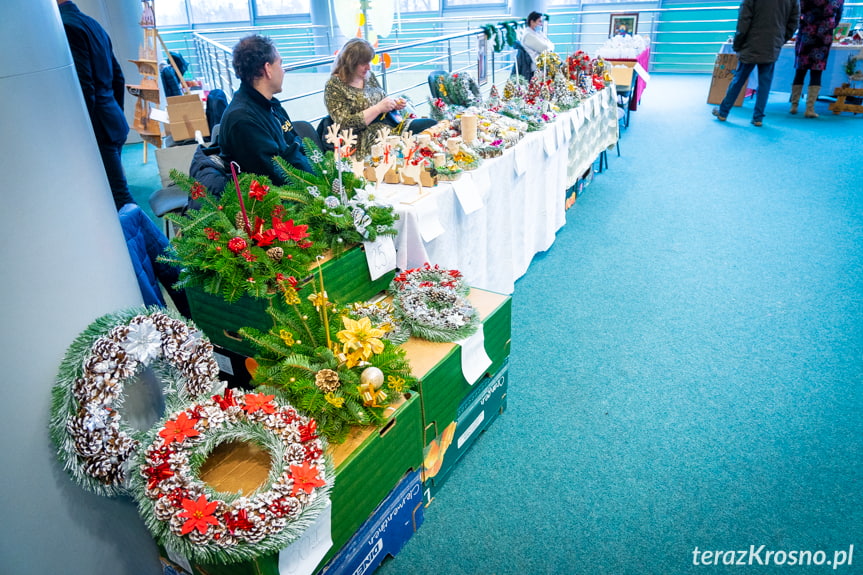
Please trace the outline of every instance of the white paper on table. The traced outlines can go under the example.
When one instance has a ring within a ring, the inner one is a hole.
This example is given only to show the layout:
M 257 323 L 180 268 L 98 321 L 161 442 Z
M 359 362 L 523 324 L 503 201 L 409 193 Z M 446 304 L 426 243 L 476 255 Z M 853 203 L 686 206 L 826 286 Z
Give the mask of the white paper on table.
M 556 127 L 558 131 L 558 138 L 559 142 L 564 143 L 570 139 L 572 132 L 571 128 L 572 126 L 570 117 L 566 119 L 570 121 L 560 121 L 555 123 Z
M 366 258 L 372 282 L 376 280 L 397 266 L 395 245 L 392 236 L 384 235 L 379 235 L 374 242 L 363 242 L 365 249 Z
M 529 160 L 528 156 L 529 152 L 529 146 L 521 145 L 517 145 L 513 147 L 513 152 L 515 156 L 515 161 L 514 163 L 516 175 L 520 176 L 526 172 L 528 168 Z
M 470 385 L 474 385 L 485 373 L 487 369 L 492 363 L 485 350 L 484 345 L 484 333 L 483 328 L 481 325 L 474 334 L 462 340 L 455 342 L 461 346 L 462 358 L 462 367 L 463 375 Z
M 601 97 L 600 99 L 601 109 L 603 110 L 608 109 L 609 105 L 609 99 L 606 97 Z
M 326 506 L 301 537 L 288 546 L 279 551 L 279 575 L 309 575 L 314 572 L 317 566 L 332 546 L 331 525 L 331 517 L 332 505 L 329 500 Z
M 481 200 L 485 194 L 483 192 L 491 188 L 491 183 L 490 174 L 488 169 L 481 169 L 473 172 L 472 175 L 474 188 Z
M 634 69 L 635 73 L 642 79 L 646 86 L 650 79 L 650 74 L 640 63 L 636 62 Z
M 428 197 L 422 200 L 414 203 L 420 235 L 425 242 L 429 242 L 446 232 L 439 219 L 437 203 L 434 201 L 428 201 Z
M 479 189 L 470 174 L 464 173 L 456 180 L 452 181 L 453 189 L 465 214 L 469 214 L 481 209 L 484 205 Z
M 584 114 L 583 105 L 576 108 L 573 112 L 571 117 L 573 132 L 576 134 L 583 123 Z
M 551 156 L 557 150 L 557 145 L 556 130 L 552 129 L 546 129 L 543 133 L 543 146 L 547 156 Z
M 193 570 L 187 558 L 181 555 L 175 553 L 169 548 L 166 545 L 165 548 L 168 558 L 174 563 L 189 573 L 193 573 Z

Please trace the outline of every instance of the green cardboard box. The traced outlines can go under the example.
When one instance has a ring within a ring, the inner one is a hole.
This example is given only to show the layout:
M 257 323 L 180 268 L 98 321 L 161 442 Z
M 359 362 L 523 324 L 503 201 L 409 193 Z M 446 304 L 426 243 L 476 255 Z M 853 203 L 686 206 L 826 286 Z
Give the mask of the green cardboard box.
M 484 379 L 459 407 L 457 418 L 424 448 L 423 483 L 425 505 L 430 504 L 455 466 L 478 438 L 506 408 L 508 387 L 508 361 L 496 375 Z
M 462 351 L 459 345 L 452 343 L 431 342 L 413 337 L 401 347 L 406 350 L 413 374 L 417 377 L 422 405 L 424 435 L 422 444 L 427 445 L 436 437 L 456 418 L 459 405 L 473 391 L 475 384 L 484 377 L 497 373 L 504 364 L 509 355 L 511 331 L 511 297 L 473 288 L 468 298 L 477 309 L 483 324 L 484 347 L 491 363 L 483 375 L 469 382 L 465 379 L 462 369 Z
M 245 296 L 233 303 L 228 303 L 220 296 L 207 293 L 199 288 L 186 289 L 193 321 L 208 337 L 214 345 L 247 357 L 254 356 L 256 349 L 238 334 L 241 327 L 253 327 L 267 332 L 272 326 L 272 320 L 267 313 L 268 301 Z M 359 245 L 347 250 L 338 257 L 328 260 L 321 265 L 325 288 L 331 301 L 342 304 L 368 300 L 387 288 L 395 274 L 394 270 L 372 282 L 363 247 Z M 300 289 L 304 293 L 312 289 L 307 286 Z

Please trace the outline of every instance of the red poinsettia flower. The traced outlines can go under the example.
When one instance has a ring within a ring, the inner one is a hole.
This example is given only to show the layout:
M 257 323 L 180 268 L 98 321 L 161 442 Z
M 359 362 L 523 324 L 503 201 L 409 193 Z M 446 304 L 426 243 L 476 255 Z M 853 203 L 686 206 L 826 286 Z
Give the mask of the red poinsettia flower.
M 194 427 L 198 420 L 194 418 L 189 418 L 185 412 L 181 412 L 175 420 L 168 420 L 165 424 L 164 428 L 159 432 L 159 436 L 165 440 L 163 444 L 167 445 L 173 442 L 181 442 L 188 438 L 198 436 L 199 432 Z
M 300 437 L 300 442 L 306 442 L 313 439 L 317 437 L 316 428 L 316 421 L 313 419 L 308 421 L 307 425 L 299 425 Z
M 279 217 L 272 217 L 273 227 L 280 241 L 293 241 L 298 242 L 310 235 L 307 231 L 308 225 L 294 225 L 292 218 L 284 222 Z
M 281 283 L 287 281 L 290 286 L 294 288 L 298 285 L 298 280 L 294 276 L 290 276 L 286 277 L 281 273 L 276 273 L 276 282 Z
M 251 184 L 249 194 L 250 198 L 251 197 L 258 200 L 263 200 L 270 188 L 267 186 L 261 184 L 255 179 Z
M 157 466 L 153 467 L 148 467 L 144 469 L 144 474 L 149 477 L 148 482 L 148 489 L 152 490 L 158 483 L 165 479 L 174 475 L 173 471 L 168 463 L 164 462 Z
M 228 248 L 235 254 L 239 254 L 248 247 L 246 240 L 240 237 L 235 237 L 228 241 Z
M 226 410 L 230 407 L 237 405 L 236 401 L 233 395 L 233 390 L 228 387 L 223 395 L 219 396 L 219 395 L 212 396 L 212 398 L 219 406 L 222 410 Z
M 326 482 L 317 477 L 318 473 L 317 467 L 311 465 L 307 462 L 303 462 L 302 466 L 291 465 L 290 471 L 293 482 L 293 489 L 291 495 L 295 497 L 300 490 L 310 493 L 317 487 L 325 486 Z
M 277 238 L 277 234 L 275 230 L 271 229 L 264 230 L 264 225 L 265 221 L 256 215 L 253 231 L 252 239 L 261 247 L 265 247 L 271 244 Z
M 202 534 L 206 533 L 209 525 L 218 525 L 218 520 L 213 515 L 217 507 L 217 502 L 208 502 L 205 495 L 201 495 L 197 501 L 185 498 L 182 502 L 182 506 L 185 510 L 177 516 L 186 519 L 181 529 L 181 534 L 185 535 L 196 529 Z
M 195 182 L 192 186 L 190 193 L 191 198 L 196 200 L 200 199 L 206 196 L 206 189 L 200 182 Z
M 225 524 L 228 530 L 233 534 L 237 530 L 249 530 L 255 525 L 248 519 L 248 515 L 246 509 L 237 510 L 236 516 L 230 513 L 225 514 L 223 518 Z
M 273 395 L 267 395 L 263 393 L 256 394 L 245 394 L 245 406 L 242 408 L 248 413 L 253 413 L 259 410 L 263 410 L 265 414 L 270 414 L 274 413 L 276 408 L 274 404 L 270 402 L 276 397 Z

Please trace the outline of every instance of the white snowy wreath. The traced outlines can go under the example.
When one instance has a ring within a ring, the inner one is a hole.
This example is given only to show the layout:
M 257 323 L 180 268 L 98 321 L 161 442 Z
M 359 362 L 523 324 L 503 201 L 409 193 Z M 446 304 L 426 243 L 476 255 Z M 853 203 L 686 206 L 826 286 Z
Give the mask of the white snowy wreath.
M 161 386 L 167 410 L 173 409 L 182 402 L 220 389 L 219 368 L 213 356 L 213 346 L 199 332 L 168 312 L 157 308 L 138 307 L 101 317 L 89 326 L 70 346 L 60 367 L 52 393 L 50 432 L 61 462 L 73 479 L 86 490 L 106 497 L 126 493 L 126 463 L 136 451 L 146 430 L 133 429 L 123 421 L 119 412 L 124 400 L 124 384 L 147 366 L 151 367 Z
M 145 447 L 135 457 L 136 472 L 130 478 L 130 490 L 149 529 L 161 544 L 197 563 L 224 564 L 252 560 L 285 547 L 302 535 L 328 502 L 327 496 L 334 478 L 331 461 L 324 453 L 327 444 L 317 434 L 317 421 L 301 415 L 274 393 L 235 393 L 229 388 L 223 394 L 202 400 L 170 415 L 149 433 Z M 200 478 L 200 469 L 217 446 L 233 442 L 251 442 L 263 448 L 270 454 L 271 466 L 267 481 L 251 494 L 218 492 Z

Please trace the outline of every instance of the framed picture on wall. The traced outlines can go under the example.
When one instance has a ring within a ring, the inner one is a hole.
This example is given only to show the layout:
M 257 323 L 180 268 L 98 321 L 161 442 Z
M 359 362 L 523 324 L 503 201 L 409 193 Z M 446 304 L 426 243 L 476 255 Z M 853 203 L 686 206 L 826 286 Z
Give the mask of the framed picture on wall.
M 616 14 L 611 14 L 610 19 L 609 37 L 618 36 L 627 36 L 636 34 L 638 19 L 638 13 L 618 13 Z

